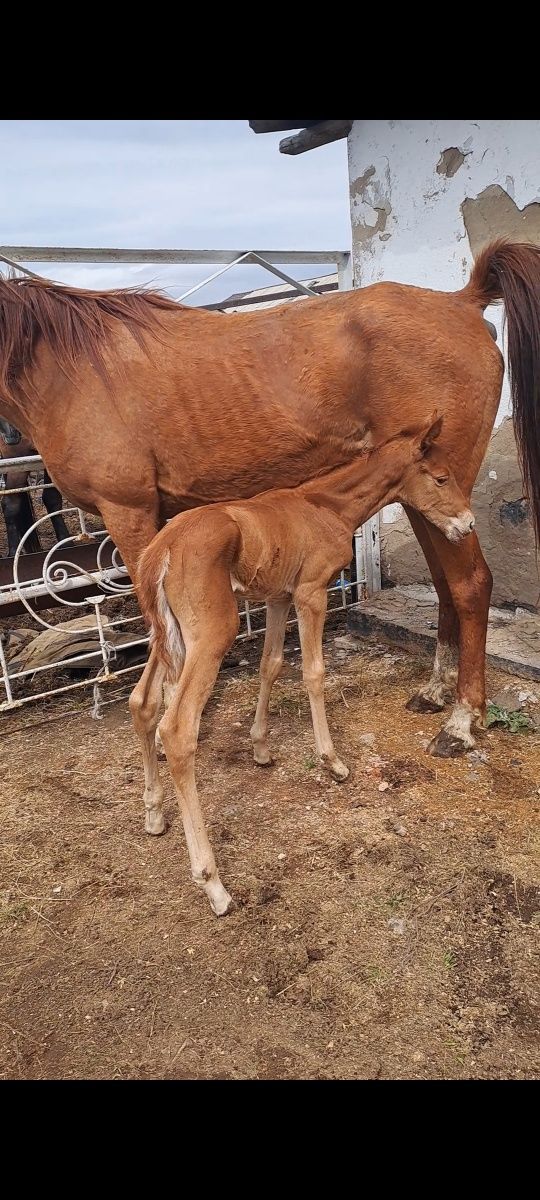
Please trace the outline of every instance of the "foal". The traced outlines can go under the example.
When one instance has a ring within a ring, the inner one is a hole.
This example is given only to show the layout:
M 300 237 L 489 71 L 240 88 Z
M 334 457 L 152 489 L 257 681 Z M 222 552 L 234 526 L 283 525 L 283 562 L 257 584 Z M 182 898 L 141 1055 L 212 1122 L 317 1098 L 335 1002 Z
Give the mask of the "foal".
M 199 806 L 194 767 L 201 714 L 215 684 L 222 658 L 236 637 L 240 621 L 235 594 L 267 602 L 267 624 L 260 673 L 260 693 L 251 734 L 256 764 L 271 763 L 267 740 L 269 694 L 282 666 L 286 621 L 292 601 L 297 611 L 305 684 L 309 696 L 317 753 L 335 780 L 344 780 L 350 772 L 335 752 L 326 718 L 323 695 L 324 671 L 322 644 L 328 581 L 349 562 L 353 530 L 390 501 L 399 500 L 421 512 L 452 541 L 458 541 L 474 528 L 474 518 L 441 452 L 434 446 L 443 422 L 432 418 L 423 428 L 402 433 L 380 447 L 296 488 L 269 491 L 250 499 L 208 506 L 179 514 L 157 534 L 140 559 L 138 589 L 143 609 L 152 619 L 152 649 L 148 664 L 130 699 L 130 710 L 144 752 L 146 832 L 159 835 L 165 828 L 155 740 L 164 681 L 176 685 L 159 730 L 180 803 L 193 878 L 205 891 L 216 916 L 227 913 L 232 900 L 221 883 Z

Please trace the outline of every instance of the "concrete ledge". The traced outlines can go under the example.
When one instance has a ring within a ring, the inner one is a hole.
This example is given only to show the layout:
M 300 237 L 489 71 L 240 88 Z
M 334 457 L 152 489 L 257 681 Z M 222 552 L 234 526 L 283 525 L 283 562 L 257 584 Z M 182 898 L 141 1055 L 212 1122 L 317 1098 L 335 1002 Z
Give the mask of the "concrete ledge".
M 376 596 L 349 609 L 348 626 L 351 633 L 361 637 L 373 637 L 405 648 L 433 654 L 436 642 L 438 609 L 436 594 L 430 587 L 409 585 L 384 590 Z M 514 612 L 493 608 L 490 612 L 487 642 L 487 662 L 498 669 L 529 679 L 540 679 L 540 616 L 519 608 Z

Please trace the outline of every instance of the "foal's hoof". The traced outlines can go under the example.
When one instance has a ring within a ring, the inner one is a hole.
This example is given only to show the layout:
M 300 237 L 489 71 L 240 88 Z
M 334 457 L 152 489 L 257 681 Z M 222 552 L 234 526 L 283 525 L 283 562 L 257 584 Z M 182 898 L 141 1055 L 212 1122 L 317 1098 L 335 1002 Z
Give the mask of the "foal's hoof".
M 235 904 L 233 899 L 220 882 L 218 885 L 214 885 L 211 891 L 207 889 L 207 893 L 213 913 L 218 917 L 222 917 L 228 915 L 233 911 Z
M 421 693 L 417 693 L 410 698 L 404 707 L 410 711 L 420 713 L 435 713 L 443 711 L 444 707 L 444 703 L 438 703 L 433 700 L 428 698 Z
M 349 777 L 350 773 L 349 768 L 344 763 L 339 760 L 335 760 L 331 763 L 323 756 L 322 761 L 328 770 L 332 778 L 337 782 L 344 782 Z
M 444 758 L 454 758 L 466 754 L 475 744 L 472 738 L 469 745 L 463 740 L 452 734 L 443 728 L 429 744 L 426 751 L 433 756 Z
M 155 836 L 158 836 L 162 834 L 166 831 L 166 822 L 162 812 L 155 812 L 147 811 L 145 818 L 145 833 Z
M 273 756 L 269 752 L 265 755 L 261 754 L 258 756 L 254 755 L 254 763 L 258 766 L 264 768 L 270 767 L 274 765 L 274 760 Z
M 211 902 L 212 910 L 217 917 L 223 917 L 231 914 L 235 907 L 235 903 L 232 897 L 230 897 L 227 903 L 220 907 L 216 906 Z

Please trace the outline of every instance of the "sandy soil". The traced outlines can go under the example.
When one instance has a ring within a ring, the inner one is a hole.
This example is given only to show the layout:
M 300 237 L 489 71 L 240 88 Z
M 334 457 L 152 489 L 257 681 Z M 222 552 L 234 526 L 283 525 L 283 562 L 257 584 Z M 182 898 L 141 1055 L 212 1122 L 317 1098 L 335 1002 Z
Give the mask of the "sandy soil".
M 267 771 L 252 764 L 248 733 L 257 691 L 255 668 L 261 641 L 236 649 L 203 718 L 198 764 L 201 797 L 223 880 L 238 902 L 232 914 L 219 922 L 190 880 L 183 831 L 165 769 L 168 833 L 158 840 L 144 836 L 141 805 L 142 771 L 125 699 L 107 708 L 102 722 L 90 720 L 88 698 L 53 701 L 4 716 L 0 721 L 3 819 L 0 852 L 0 1073 L 3 1078 L 536 1078 L 540 1075 L 539 966 L 540 735 L 493 731 L 481 737 L 482 756 L 442 762 L 425 755 L 425 741 L 440 727 L 440 717 L 409 714 L 403 704 L 427 670 L 426 660 L 366 642 L 359 654 L 340 647 L 335 620 L 326 645 L 329 714 L 337 748 L 353 771 L 343 786 L 330 781 L 315 762 L 308 704 L 302 689 L 296 635 L 289 636 L 287 664 L 274 691 L 271 739 L 277 763 Z M 490 673 L 490 692 L 509 680 Z

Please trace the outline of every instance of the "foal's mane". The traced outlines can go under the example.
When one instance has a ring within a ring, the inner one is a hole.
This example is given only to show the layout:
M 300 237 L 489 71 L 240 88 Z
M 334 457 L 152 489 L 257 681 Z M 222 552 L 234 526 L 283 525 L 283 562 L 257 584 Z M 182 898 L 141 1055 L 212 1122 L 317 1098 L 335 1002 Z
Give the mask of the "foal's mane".
M 141 288 L 95 291 L 55 284 L 46 279 L 10 276 L 0 276 L 0 392 L 13 399 L 13 388 L 27 376 L 35 364 L 38 345 L 42 338 L 66 374 L 73 375 L 82 358 L 90 361 L 105 383 L 109 381 L 103 351 L 114 335 L 114 320 L 121 322 L 145 351 L 145 334 L 158 334 L 163 315 L 166 311 L 181 313 L 185 308 L 158 291 Z

